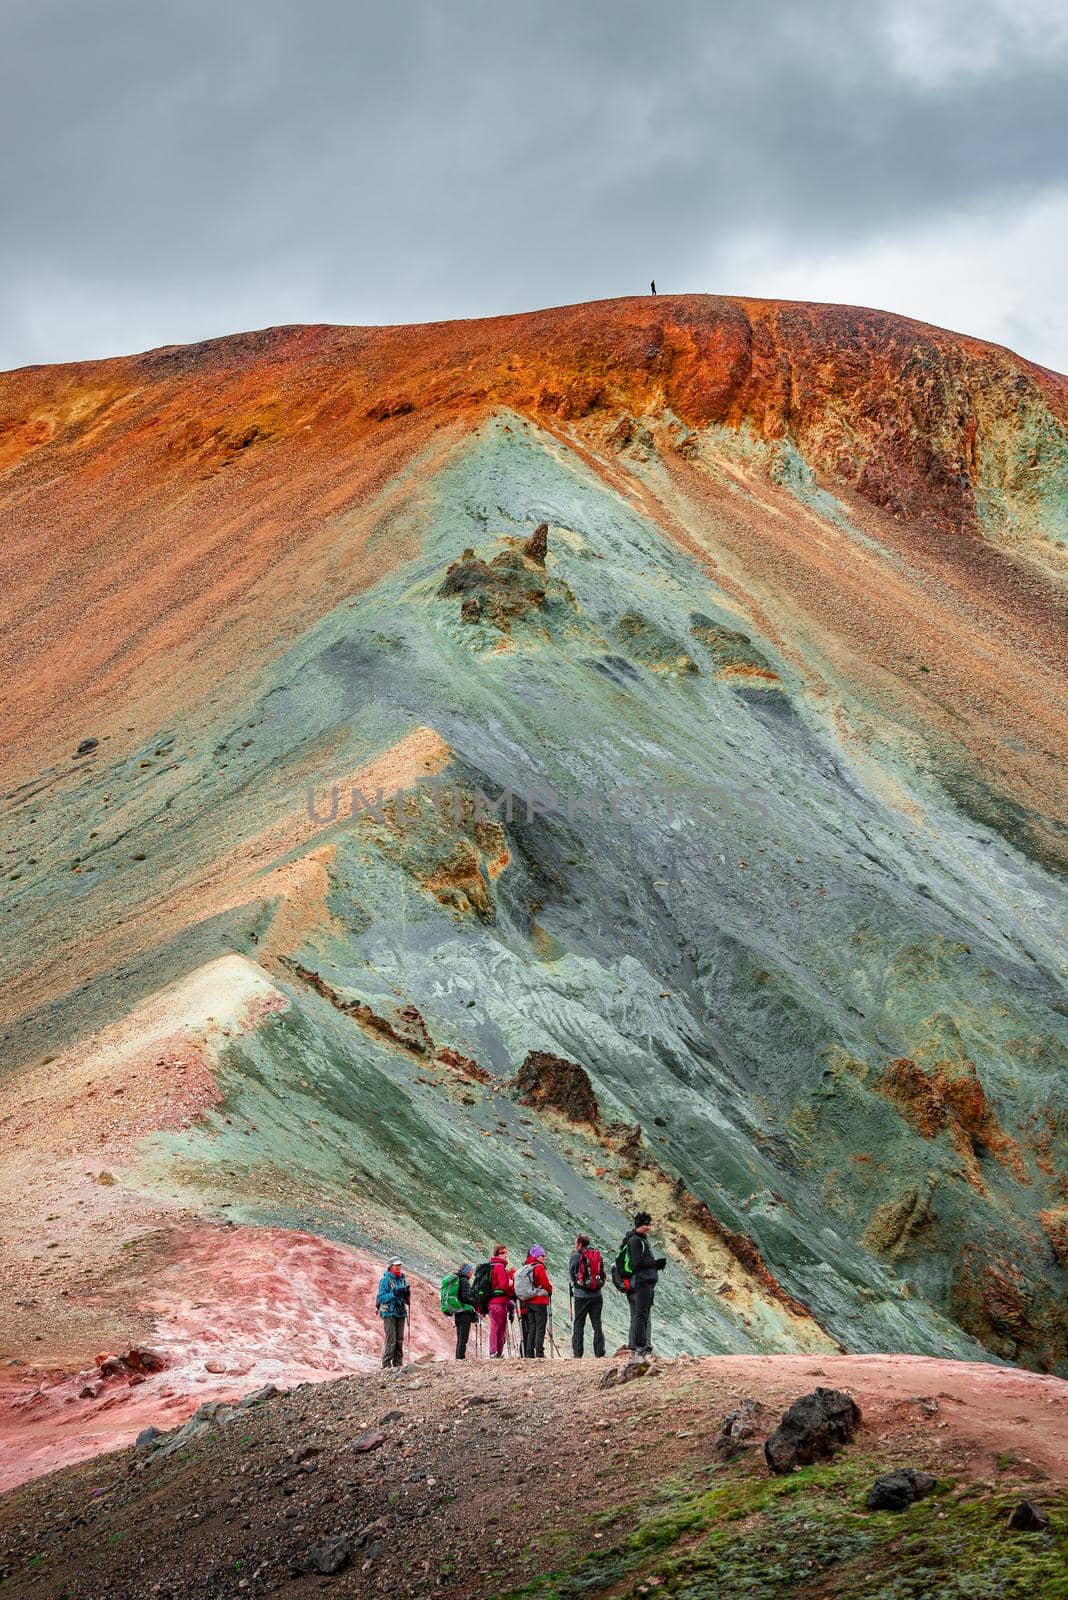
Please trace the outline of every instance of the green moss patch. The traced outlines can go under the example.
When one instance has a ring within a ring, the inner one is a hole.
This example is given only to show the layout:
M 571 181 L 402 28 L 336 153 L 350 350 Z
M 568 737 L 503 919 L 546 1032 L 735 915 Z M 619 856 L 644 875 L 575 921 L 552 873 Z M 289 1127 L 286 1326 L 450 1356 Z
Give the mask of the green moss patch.
M 659 1501 L 615 1544 L 588 1553 L 519 1593 L 544 1600 L 576 1600 L 583 1596 L 671 1595 L 681 1600 L 785 1600 L 786 1596 L 828 1600 L 1039 1600 L 1061 1600 L 1068 1595 L 1068 1492 L 1061 1490 L 1047 1497 L 1051 1528 L 1038 1534 L 1011 1534 L 1005 1524 L 1020 1490 L 975 1491 L 972 1485 L 958 1496 L 949 1485 L 903 1514 L 867 1512 L 865 1494 L 883 1467 L 870 1462 L 841 1460 L 775 1480 L 745 1469 L 727 1469 L 711 1489 L 679 1488 L 666 1505 Z

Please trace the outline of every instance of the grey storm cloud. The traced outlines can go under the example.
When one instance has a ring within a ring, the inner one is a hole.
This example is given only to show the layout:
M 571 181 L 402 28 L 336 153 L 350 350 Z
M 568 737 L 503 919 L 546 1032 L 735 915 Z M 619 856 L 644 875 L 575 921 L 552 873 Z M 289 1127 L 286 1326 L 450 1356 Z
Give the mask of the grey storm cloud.
M 286 321 L 394 322 L 481 315 L 644 291 L 653 275 L 662 289 L 842 298 L 921 316 L 1009 343 L 1048 365 L 1068 365 L 1068 322 L 1060 266 L 1068 239 L 1068 29 L 1059 0 L 905 0 L 713 3 L 709 0 L 304 0 L 6 0 L 0 82 L 0 366 L 102 355 Z

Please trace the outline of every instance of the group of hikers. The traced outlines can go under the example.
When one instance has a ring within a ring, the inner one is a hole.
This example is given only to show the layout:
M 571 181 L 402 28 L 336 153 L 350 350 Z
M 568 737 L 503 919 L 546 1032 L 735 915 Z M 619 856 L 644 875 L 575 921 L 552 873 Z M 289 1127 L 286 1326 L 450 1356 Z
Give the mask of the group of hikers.
M 491 1259 L 478 1265 L 466 1261 L 441 1281 L 441 1312 L 454 1321 L 456 1360 L 466 1359 L 472 1328 L 488 1320 L 490 1359 L 501 1359 L 513 1345 L 514 1324 L 518 1318 L 518 1354 L 526 1358 L 544 1358 L 546 1338 L 555 1354 L 552 1320 L 553 1285 L 548 1272 L 544 1247 L 532 1245 L 521 1265 L 511 1268 L 506 1244 L 495 1244 Z M 584 1357 L 586 1324 L 591 1328 L 594 1356 L 605 1356 L 605 1338 L 602 1324 L 603 1291 L 608 1281 L 628 1299 L 630 1318 L 627 1348 L 637 1356 L 652 1353 L 651 1319 L 657 1281 L 667 1258 L 655 1256 L 648 1237 L 653 1223 L 649 1212 L 639 1211 L 606 1276 L 604 1256 L 584 1232 L 577 1235 L 568 1266 L 569 1298 L 573 1307 L 571 1346 L 574 1358 Z M 409 1314 L 410 1288 L 401 1259 L 391 1259 L 378 1287 L 376 1305 L 384 1327 L 383 1367 L 402 1366 L 405 1329 Z

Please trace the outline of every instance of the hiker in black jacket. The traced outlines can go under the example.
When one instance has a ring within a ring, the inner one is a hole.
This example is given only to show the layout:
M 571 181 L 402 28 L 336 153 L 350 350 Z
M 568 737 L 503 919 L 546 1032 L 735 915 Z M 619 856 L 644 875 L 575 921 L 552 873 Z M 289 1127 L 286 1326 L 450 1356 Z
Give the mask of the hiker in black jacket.
M 631 1287 L 628 1296 L 630 1311 L 630 1323 L 628 1347 L 636 1356 L 652 1354 L 651 1313 L 659 1274 L 666 1266 L 666 1257 L 654 1257 L 647 1237 L 651 1229 L 652 1220 L 649 1213 L 643 1211 L 636 1214 L 633 1228 L 623 1241 Z
M 605 1353 L 605 1339 L 602 1326 L 604 1267 L 601 1252 L 592 1248 L 588 1235 L 580 1234 L 576 1239 L 569 1266 L 569 1276 L 573 1306 L 572 1349 L 574 1358 L 581 1359 L 584 1354 L 584 1326 L 588 1317 L 593 1333 L 594 1357 L 603 1357 Z
M 466 1359 L 467 1346 L 471 1329 L 479 1320 L 479 1309 L 473 1286 L 474 1264 L 464 1262 L 458 1270 L 456 1286 L 455 1303 L 457 1307 L 452 1314 L 456 1333 L 455 1357 L 459 1360 Z

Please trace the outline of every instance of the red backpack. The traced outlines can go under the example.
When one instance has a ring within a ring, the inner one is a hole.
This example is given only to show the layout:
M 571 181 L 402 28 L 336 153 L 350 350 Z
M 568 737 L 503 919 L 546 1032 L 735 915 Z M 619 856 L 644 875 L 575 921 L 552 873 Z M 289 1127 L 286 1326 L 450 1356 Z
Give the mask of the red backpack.
M 600 1252 L 596 1248 L 586 1247 L 581 1250 L 576 1270 L 576 1286 L 589 1293 L 599 1292 L 604 1287 L 605 1277 L 603 1260 Z

